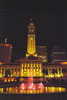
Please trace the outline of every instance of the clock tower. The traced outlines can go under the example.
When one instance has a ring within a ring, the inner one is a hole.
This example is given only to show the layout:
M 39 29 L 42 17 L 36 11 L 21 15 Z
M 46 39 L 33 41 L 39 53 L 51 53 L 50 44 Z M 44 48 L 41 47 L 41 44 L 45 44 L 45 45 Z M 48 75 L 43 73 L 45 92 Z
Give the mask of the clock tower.
M 27 27 L 28 31 L 27 40 L 27 50 L 26 57 L 31 56 L 37 56 L 36 49 L 36 38 L 35 40 L 36 27 L 33 21 L 32 20 L 31 18 L 30 21 L 30 22 Z

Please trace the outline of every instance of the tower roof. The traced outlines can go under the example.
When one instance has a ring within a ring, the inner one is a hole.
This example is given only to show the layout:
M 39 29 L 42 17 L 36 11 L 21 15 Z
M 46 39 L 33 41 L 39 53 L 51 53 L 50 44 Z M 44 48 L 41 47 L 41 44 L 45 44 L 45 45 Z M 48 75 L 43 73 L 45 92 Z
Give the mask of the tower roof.
M 28 33 L 33 34 L 31 33 L 35 33 L 36 27 L 32 18 L 31 17 L 29 23 L 27 27 L 28 29 Z

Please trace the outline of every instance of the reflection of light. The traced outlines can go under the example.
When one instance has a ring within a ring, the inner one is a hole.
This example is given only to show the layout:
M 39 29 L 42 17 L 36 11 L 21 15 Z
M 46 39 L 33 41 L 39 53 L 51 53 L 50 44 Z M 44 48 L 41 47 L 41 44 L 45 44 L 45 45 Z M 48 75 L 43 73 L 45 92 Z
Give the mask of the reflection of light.
M 43 89 L 44 87 L 43 83 L 38 83 L 36 86 L 37 89 Z
M 60 62 L 60 64 L 65 65 L 63 64 L 67 64 L 67 62 Z
M 27 84 L 28 89 L 33 89 L 33 83 L 28 83 L 30 84 Z
M 36 85 L 34 84 L 32 89 L 35 90 L 36 90 Z
M 59 87 L 59 91 L 62 91 L 63 89 Z
M 52 92 L 55 92 L 55 87 L 52 87 L 48 89 Z
M 45 92 L 49 91 L 48 90 L 46 86 L 45 88 Z
M 10 92 L 12 92 L 12 88 L 10 86 L 9 91 Z
M 29 90 L 33 90 L 31 91 L 35 90 L 39 90 L 38 89 L 40 90 L 45 88 L 44 87 L 42 83 L 35 84 L 33 83 L 23 83 L 20 85 L 20 89 L 26 90 L 24 89 Z
M 59 73 L 61 74 L 55 74 L 55 77 L 63 77 L 63 73 Z
M 5 77 L 4 82 L 7 82 L 7 79 Z
M 9 82 L 12 80 L 8 79 L 8 83 Z
M 13 83 L 14 79 L 14 78 L 12 78 L 11 80 Z
M 4 62 L 0 62 L 0 65 L 5 64 Z
M 26 89 L 26 86 L 23 82 L 20 86 L 20 89 Z
M 3 88 L 0 88 L 0 93 L 3 93 Z
M 0 73 L 0 77 L 3 77 L 2 73 Z
M 22 94 L 34 94 L 47 93 L 54 93 L 65 92 L 67 90 L 65 88 L 61 87 L 44 87 L 44 90 L 42 87 L 42 90 L 39 86 L 39 88 L 32 89 L 34 88 L 27 88 L 29 87 L 25 88 L 27 87 L 23 88 L 23 84 L 22 87 L 22 88 L 15 87 L 5 88 L 0 88 L 0 93 L 12 93 L 17 94 L 15 93 Z M 36 84 L 35 84 L 36 87 L 38 85 Z M 25 86 L 27 86 L 26 83 Z M 34 86 L 34 84 L 32 85 Z
M 67 90 L 65 88 L 59 87 L 45 87 L 45 91 L 46 93 L 50 93 L 61 92 L 65 92 Z

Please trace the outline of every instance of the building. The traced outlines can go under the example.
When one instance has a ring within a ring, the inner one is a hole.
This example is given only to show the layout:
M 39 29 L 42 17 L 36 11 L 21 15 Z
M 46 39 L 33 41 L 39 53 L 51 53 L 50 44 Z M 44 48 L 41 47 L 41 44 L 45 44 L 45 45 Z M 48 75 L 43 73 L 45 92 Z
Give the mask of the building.
M 42 83 L 46 80 L 44 79 L 52 79 L 50 78 L 54 79 L 58 78 L 58 79 L 66 77 L 67 79 L 67 61 L 65 65 L 64 64 L 63 65 L 61 60 L 66 59 L 65 56 L 65 51 L 61 49 L 55 47 L 53 50 L 51 55 L 52 59 L 52 63 L 49 64 L 48 60 L 47 57 L 48 59 L 47 52 L 47 46 L 37 46 L 36 43 L 36 28 L 34 23 L 31 19 L 31 21 L 28 25 L 27 43 L 27 47 L 26 56 L 16 60 L 15 62 L 11 62 L 11 58 L 12 46 L 11 44 L 7 44 L 7 43 L 0 44 L 0 83 L 1 81 L 6 82 L 10 82 L 17 81 L 19 79 L 22 83 L 20 88 L 24 91 L 25 90 L 26 92 L 29 88 L 30 91 L 32 88 L 34 93 L 34 90 L 38 90 L 38 93 L 42 93 L 44 88 L 44 84 Z M 61 63 L 58 63 L 60 64 L 54 63 L 57 61 L 61 61 Z
M 0 46 L 0 62 L 6 63 L 10 63 L 12 58 L 12 47 L 13 49 L 12 44 L 5 43 L 1 43 Z
M 37 56 L 36 47 L 36 38 L 35 33 L 36 35 L 36 29 L 35 25 L 32 21 L 31 19 L 31 21 L 28 25 L 28 29 L 27 42 L 27 50 L 26 57 L 31 56 Z
M 66 54 L 67 56 L 65 49 L 64 49 L 59 46 L 54 46 L 51 52 L 51 63 L 56 63 L 60 61 L 65 61 L 67 58 Z
M 37 46 L 37 51 L 38 57 L 39 57 L 44 61 L 42 62 L 46 62 L 44 63 L 48 62 L 48 58 L 47 51 L 47 46 Z

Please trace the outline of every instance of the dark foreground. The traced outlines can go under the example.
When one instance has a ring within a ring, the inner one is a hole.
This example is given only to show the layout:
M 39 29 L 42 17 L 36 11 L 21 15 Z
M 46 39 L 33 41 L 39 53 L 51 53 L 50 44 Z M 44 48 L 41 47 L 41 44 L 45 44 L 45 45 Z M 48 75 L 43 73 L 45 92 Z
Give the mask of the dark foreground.
M 47 93 L 45 94 L 32 94 L 34 95 L 28 94 L 16 94 L 18 95 L 14 94 L 0 94 L 0 100 L 67 100 L 67 93 Z

